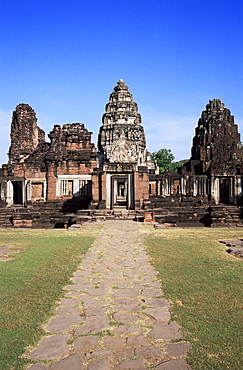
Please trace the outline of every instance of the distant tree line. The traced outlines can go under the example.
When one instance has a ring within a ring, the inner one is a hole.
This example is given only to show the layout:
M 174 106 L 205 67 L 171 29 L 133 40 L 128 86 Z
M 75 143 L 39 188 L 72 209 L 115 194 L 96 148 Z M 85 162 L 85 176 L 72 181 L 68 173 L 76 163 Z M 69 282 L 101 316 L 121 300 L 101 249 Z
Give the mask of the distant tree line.
M 178 172 L 178 168 L 182 167 L 184 163 L 185 163 L 189 160 L 187 159 L 174 162 L 175 156 L 172 154 L 171 149 L 162 148 L 156 152 L 151 153 L 151 158 L 158 163 L 160 173 L 164 173 L 164 172 L 169 170 L 174 172 Z

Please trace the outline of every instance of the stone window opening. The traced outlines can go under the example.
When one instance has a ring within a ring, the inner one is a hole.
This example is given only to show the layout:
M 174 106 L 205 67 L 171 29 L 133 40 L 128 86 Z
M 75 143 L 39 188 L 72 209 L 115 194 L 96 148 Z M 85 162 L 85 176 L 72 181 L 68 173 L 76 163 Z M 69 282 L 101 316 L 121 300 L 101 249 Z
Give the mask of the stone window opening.
M 82 196 L 86 196 L 91 195 L 91 181 L 89 180 L 79 180 L 79 195 Z

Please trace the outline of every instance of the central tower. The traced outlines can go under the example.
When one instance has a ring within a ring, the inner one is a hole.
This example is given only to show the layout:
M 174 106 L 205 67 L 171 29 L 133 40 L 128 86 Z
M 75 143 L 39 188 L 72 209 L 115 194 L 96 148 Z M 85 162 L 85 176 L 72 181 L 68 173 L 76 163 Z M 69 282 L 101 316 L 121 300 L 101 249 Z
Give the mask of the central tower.
M 150 169 L 155 168 L 146 149 L 146 140 L 143 128 L 141 124 L 141 116 L 138 112 L 138 105 L 133 101 L 133 97 L 124 81 L 120 78 L 110 95 L 109 101 L 106 105 L 105 112 L 103 116 L 98 138 L 98 158 L 99 166 L 93 174 L 93 203 L 100 208 L 112 209 L 115 208 L 138 209 L 142 208 L 144 200 L 149 198 L 149 183 L 148 174 Z
M 103 124 L 100 129 L 98 140 L 99 158 L 99 162 L 102 167 L 106 163 L 133 163 L 139 166 L 146 166 L 147 162 L 146 140 L 145 137 L 144 130 L 141 124 L 141 116 L 138 112 L 138 106 L 133 100 L 132 94 L 129 92 L 128 87 L 124 81 L 121 78 L 110 95 L 109 103 L 106 106 L 106 113 L 104 113 L 102 121 Z

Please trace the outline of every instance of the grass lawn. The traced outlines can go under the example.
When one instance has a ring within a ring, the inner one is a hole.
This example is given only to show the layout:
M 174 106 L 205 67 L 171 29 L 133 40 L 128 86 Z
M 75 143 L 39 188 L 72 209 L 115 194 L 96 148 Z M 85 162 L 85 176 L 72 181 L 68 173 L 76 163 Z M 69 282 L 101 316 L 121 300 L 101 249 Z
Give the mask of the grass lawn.
M 70 231 L 72 230 L 0 230 L 0 245 L 14 245 L 14 249 L 22 249 L 23 252 L 16 254 L 13 260 L 6 262 L 0 262 L 0 370 L 11 369 L 21 369 L 28 363 L 26 359 L 21 358 L 25 348 L 30 347 L 37 343 L 44 334 L 43 323 L 47 322 L 54 312 L 56 302 L 66 293 L 61 288 L 70 283 L 69 279 L 73 274 L 81 260 L 81 255 L 85 253 L 91 245 L 100 230 L 100 226 L 92 226 L 92 229 Z
M 242 271 L 243 261 L 232 256 L 225 252 L 226 246 L 218 241 L 224 239 L 231 239 L 236 240 L 243 237 L 243 229 L 180 229 L 152 230 L 147 229 L 143 231 L 151 233 L 145 239 L 153 265 L 159 273 L 165 295 L 172 303 L 171 313 L 173 318 L 183 327 L 182 331 L 185 339 L 191 344 L 191 350 L 188 358 L 188 362 L 194 370 L 204 369 L 209 370 L 229 369 L 234 370 L 243 369 L 242 345 L 243 341 L 243 327 L 242 312 L 243 304 Z

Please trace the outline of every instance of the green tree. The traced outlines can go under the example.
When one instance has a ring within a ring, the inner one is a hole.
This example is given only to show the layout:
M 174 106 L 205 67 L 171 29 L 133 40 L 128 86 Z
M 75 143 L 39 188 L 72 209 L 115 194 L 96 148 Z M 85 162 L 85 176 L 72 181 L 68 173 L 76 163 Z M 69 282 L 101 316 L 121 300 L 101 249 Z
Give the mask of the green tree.
M 159 167 L 160 173 L 164 173 L 166 170 L 170 170 L 174 172 L 178 172 L 178 168 L 182 167 L 184 163 L 185 163 L 189 160 L 188 159 L 182 160 L 175 162 L 173 162 L 175 158 L 175 157 L 171 151 L 171 149 L 162 148 L 156 152 L 154 152 L 151 154 L 151 158 L 155 161 L 156 161 Z
M 162 148 L 156 152 L 153 152 L 151 156 L 152 159 L 156 161 L 159 167 L 160 173 L 162 173 L 166 171 L 166 170 L 170 170 L 172 166 L 171 165 L 173 161 L 175 158 L 176 157 L 172 154 L 171 149 Z

